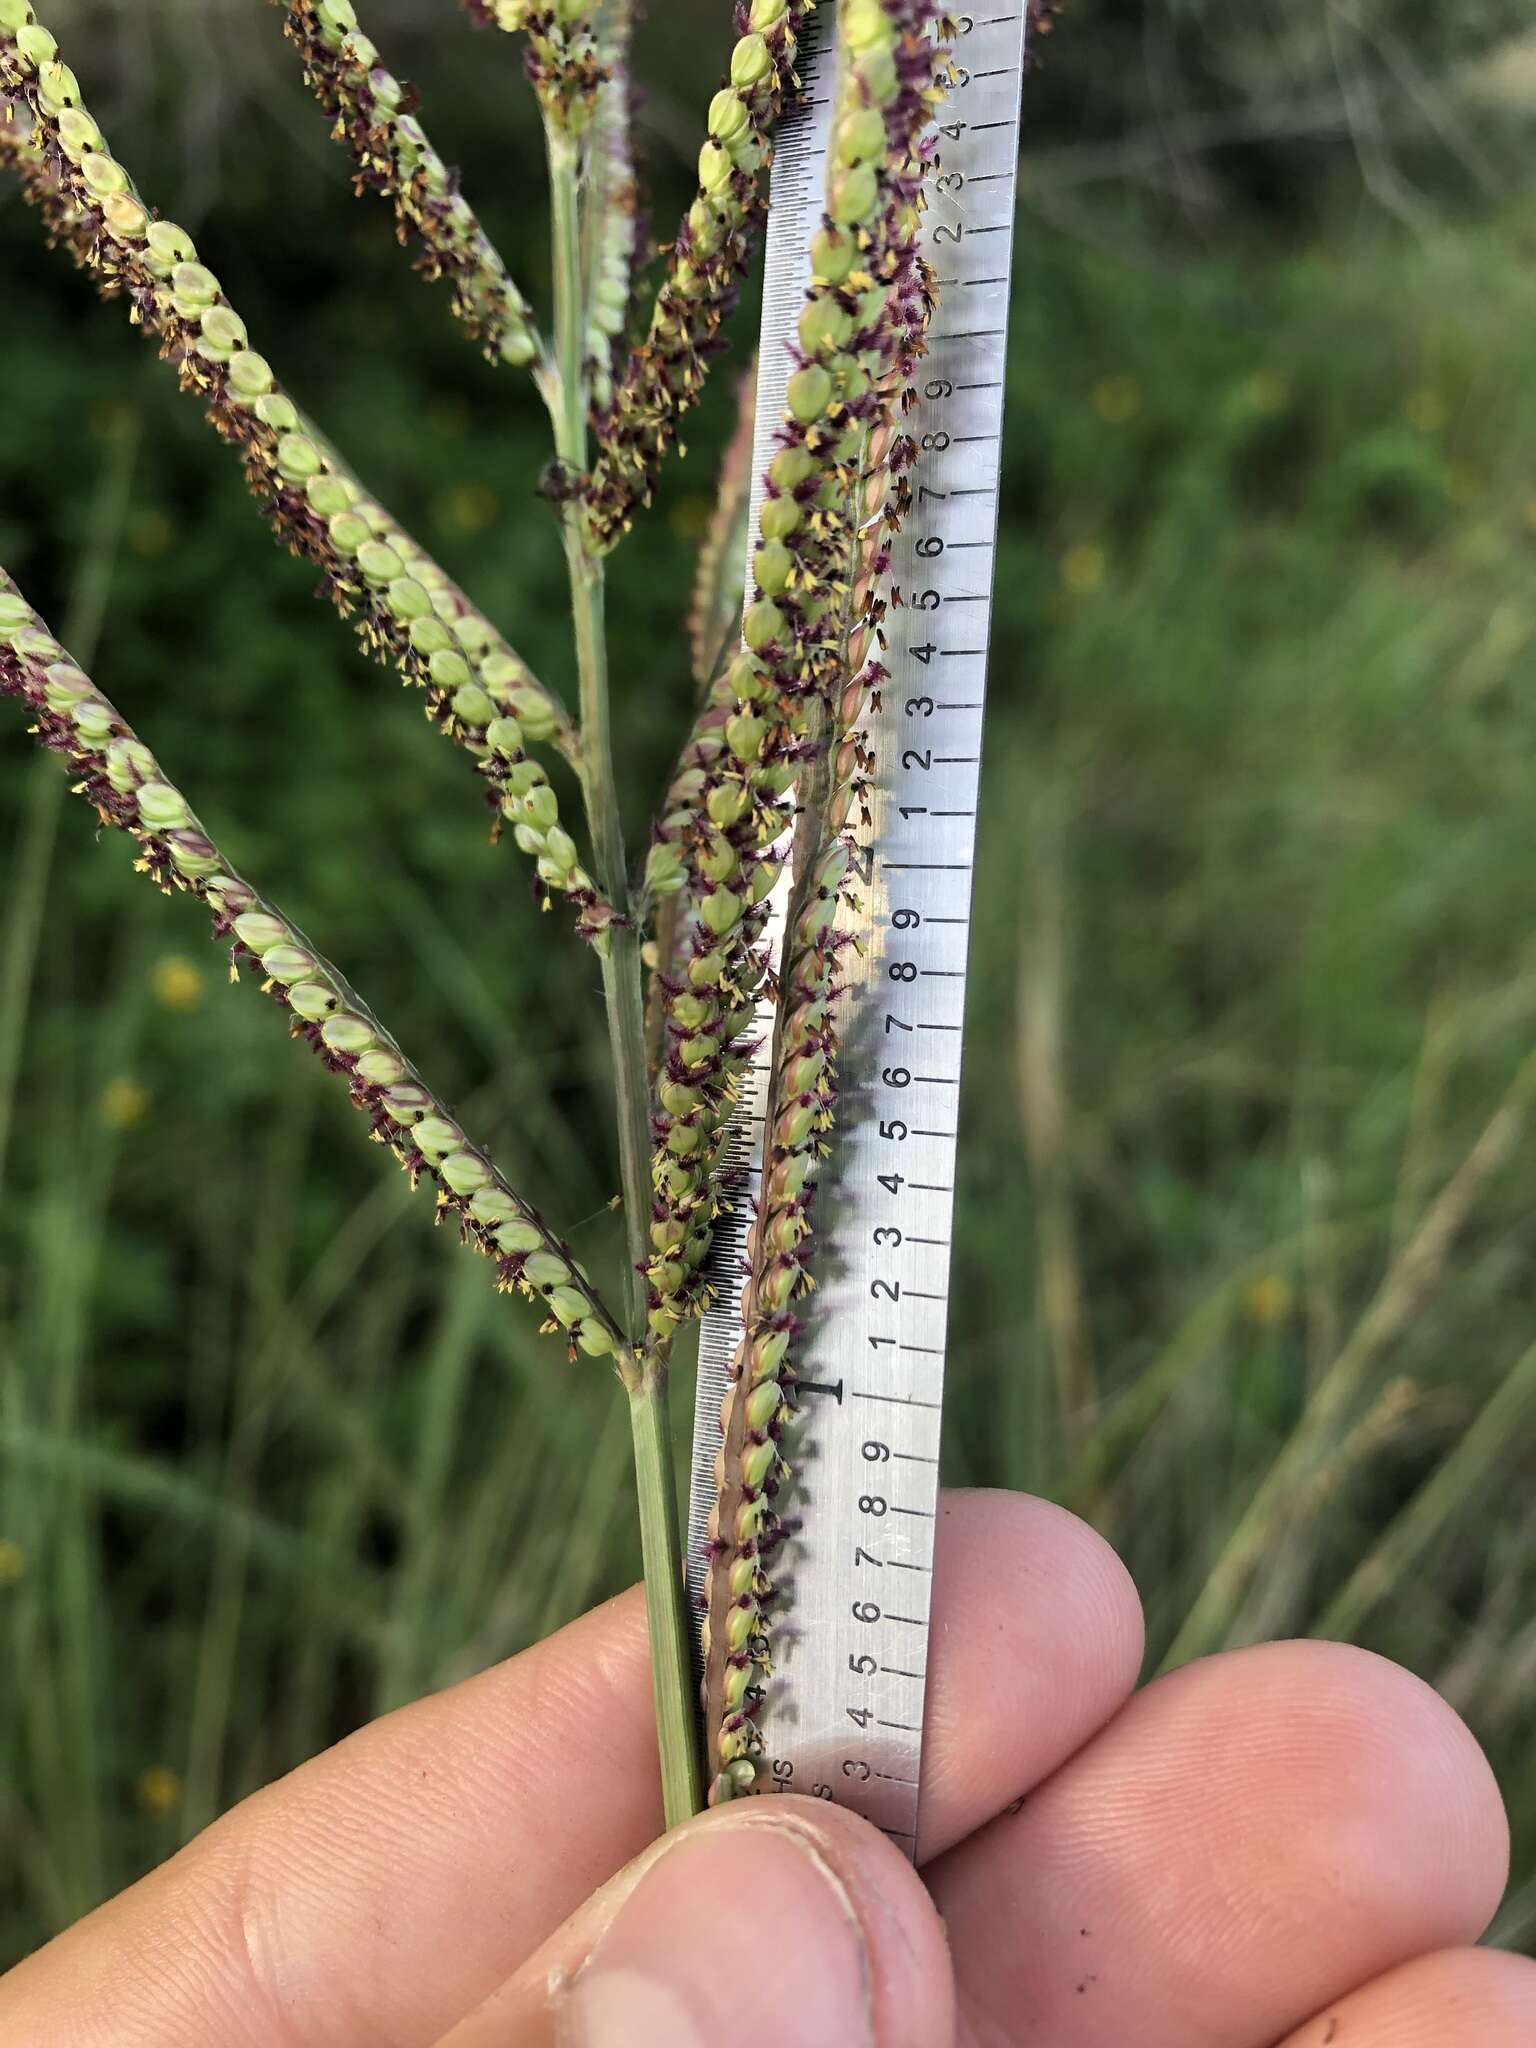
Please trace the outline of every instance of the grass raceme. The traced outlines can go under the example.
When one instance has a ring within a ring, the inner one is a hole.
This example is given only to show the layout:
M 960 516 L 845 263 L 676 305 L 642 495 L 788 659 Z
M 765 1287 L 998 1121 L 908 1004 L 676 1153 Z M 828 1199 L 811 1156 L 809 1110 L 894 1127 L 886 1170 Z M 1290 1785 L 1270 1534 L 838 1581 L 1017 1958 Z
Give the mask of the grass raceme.
M 934 289 L 919 242 L 926 134 L 944 90 L 943 24 L 933 0 L 845 0 L 838 13 L 835 135 L 788 390 L 751 554 L 744 616 L 730 587 L 745 539 L 747 417 L 727 467 L 693 605 L 692 652 L 703 700 L 649 841 L 638 857 L 624 838 L 611 738 L 606 564 L 644 510 L 716 360 L 761 221 L 776 118 L 795 91 L 802 0 L 750 0 L 704 119 L 695 190 L 648 304 L 638 293 L 638 188 L 630 148 L 630 0 L 470 5 L 473 21 L 516 38 L 545 129 L 553 273 L 548 333 L 429 135 L 419 95 L 392 71 L 348 0 L 289 0 L 281 24 L 363 194 L 383 197 L 425 277 L 446 281 L 457 321 L 493 364 L 530 376 L 549 416 L 552 459 L 545 486 L 566 556 L 577 703 L 569 707 L 376 498 L 296 401 L 189 233 L 156 211 L 111 148 L 57 39 L 28 0 L 0 0 L 0 155 L 49 234 L 152 341 L 239 463 L 275 538 L 309 562 L 371 656 L 420 691 L 429 720 L 469 758 L 492 823 L 531 863 L 541 899 L 566 902 L 600 966 L 612 1062 L 628 1282 L 607 1301 L 564 1241 L 475 1144 L 330 961 L 226 858 L 140 735 L 52 634 L 14 583 L 0 579 L 0 685 L 160 888 L 198 899 L 237 979 L 255 979 L 409 1173 L 434 1184 L 439 1210 L 576 1357 L 610 1358 L 630 1402 L 667 1818 L 752 1787 L 762 1755 L 757 1715 L 769 1673 L 781 1434 L 794 1410 L 797 1300 L 812 1281 L 816 1170 L 837 1129 L 838 906 L 869 824 L 862 719 L 879 667 L 888 541 L 908 498 L 915 447 L 900 425 Z M 693 1690 L 666 1405 L 672 1346 L 709 1300 L 704 1274 L 722 1199 L 719 1157 L 761 996 L 777 999 L 773 1097 L 746 1291 L 747 1333 L 723 1422 L 703 1720 Z M 769 901 L 785 879 L 790 933 L 778 980 L 766 941 Z

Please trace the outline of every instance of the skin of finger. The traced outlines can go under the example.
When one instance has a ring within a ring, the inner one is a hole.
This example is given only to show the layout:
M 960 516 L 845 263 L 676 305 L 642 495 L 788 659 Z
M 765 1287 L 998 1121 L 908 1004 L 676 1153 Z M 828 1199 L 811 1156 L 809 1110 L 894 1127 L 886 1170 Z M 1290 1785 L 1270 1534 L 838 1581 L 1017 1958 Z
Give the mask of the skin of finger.
M 610 1603 L 517 1659 L 377 1723 L 244 1804 L 147 1879 L 0 1981 L 0 2039 L 48 2038 L 60 1998 L 68 2000 L 73 2048 L 169 2048 L 195 2036 L 203 2048 L 348 2048 L 361 2037 L 390 2048 L 428 2044 L 508 1976 L 592 1892 L 660 1833 L 643 1604 L 635 1593 Z M 1124 1699 L 1140 1655 L 1140 1616 L 1128 1579 L 1098 1538 L 1062 1512 L 1012 1495 L 946 1495 L 935 1589 L 929 1787 L 922 1825 L 938 1844 L 982 1823 L 1086 1740 Z M 1060 1670 L 1060 1705 L 1049 1677 Z
M 1528 2048 L 1536 2039 L 1536 1963 L 1520 1956 L 1487 1949 L 1469 1949 L 1422 1956 L 1333 2003 L 1286 2038 L 1279 2048 Z M 1252 2048 L 1269 2048 L 1256 2041 Z
M 962 2012 L 977 2045 L 1036 2037 L 1065 2048 L 1250 2048 L 1275 2039 L 1328 2001 L 1422 1952 L 1477 1939 L 1496 1906 L 1507 1874 L 1508 1831 L 1492 1774 L 1467 1729 L 1428 1687 L 1384 1660 L 1336 1644 L 1289 1643 L 1231 1652 L 1183 1669 L 1147 1688 L 1090 1745 L 1022 1804 L 942 1860 L 928 1875 L 951 1932 Z
M 1108 1722 L 1134 1689 L 1144 1655 L 1144 1620 L 1134 1584 L 1116 1553 L 1074 1516 L 1047 1502 L 1015 1493 L 974 1491 L 941 1495 L 930 1661 L 933 1675 L 925 1700 L 920 1856 L 925 1863 L 970 1834 L 1047 1775 Z
M 648 1850 L 583 1907 L 497 1992 L 446 2036 L 438 2048 L 559 2048 L 589 2039 L 581 2021 L 599 2007 L 632 2048 L 727 2039 L 740 2028 L 753 1982 L 762 1983 L 761 2019 L 787 2048 L 950 2048 L 954 2038 L 953 1981 L 944 1930 L 927 1891 L 907 1860 L 872 1827 L 845 1811 L 811 1799 L 777 1797 L 743 1803 L 699 1818 Z M 859 2013 L 829 2012 L 820 1978 L 836 1976 L 844 1993 L 855 1988 Z M 639 1953 L 626 1916 L 638 1890 L 647 1906 Z M 789 1965 L 764 1976 L 764 1929 L 772 1929 L 773 1955 Z M 736 1915 L 723 1908 L 734 1894 L 751 1904 Z M 650 1938 L 657 1925 L 678 1930 L 674 1940 Z

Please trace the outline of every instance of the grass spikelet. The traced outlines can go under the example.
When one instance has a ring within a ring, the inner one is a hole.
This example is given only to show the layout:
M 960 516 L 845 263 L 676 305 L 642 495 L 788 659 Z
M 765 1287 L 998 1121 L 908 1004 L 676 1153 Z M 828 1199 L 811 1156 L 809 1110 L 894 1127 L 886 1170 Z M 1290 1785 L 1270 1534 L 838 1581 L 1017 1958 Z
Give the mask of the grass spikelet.
M 528 305 L 459 187 L 459 173 L 442 162 L 417 117 L 415 91 L 385 68 L 349 0 L 273 0 L 284 7 L 284 31 L 301 53 L 306 81 L 332 122 L 334 137 L 348 147 L 357 163 L 356 190 L 377 192 L 392 203 L 401 241 L 420 244 L 419 266 L 430 279 L 449 278 L 455 315 L 490 358 L 526 368 L 539 360 L 542 346 Z
M 355 1105 L 414 1181 L 425 1175 L 436 1187 L 440 1214 L 454 1216 L 465 1242 L 495 1261 L 501 1286 L 519 1289 L 544 1308 L 581 1352 L 607 1356 L 625 1348 L 622 1333 L 566 1247 L 459 1126 L 341 974 L 225 857 L 144 743 L 49 631 L 6 574 L 0 570 L 0 692 L 28 708 L 39 745 L 66 758 L 80 778 L 75 786 L 103 823 L 127 834 L 138 848 L 137 866 L 163 890 L 190 895 L 210 910 L 214 940 L 228 946 L 232 976 L 258 979 L 264 994 L 289 1016 L 291 1030 L 344 1082 Z
M 495 629 L 359 485 L 282 389 L 268 359 L 251 348 L 246 326 L 183 228 L 152 215 L 81 102 L 78 82 L 58 60 L 33 63 L 13 33 L 0 32 L 0 89 L 25 107 L 31 124 L 19 147 L 27 196 L 40 206 L 51 231 L 97 279 L 106 295 L 129 297 L 134 321 L 156 336 L 183 389 L 199 398 L 214 429 L 240 451 L 247 484 L 288 547 L 321 568 L 326 593 L 341 612 L 353 616 L 367 650 L 425 691 L 427 713 L 440 730 L 471 753 L 487 786 L 497 828 L 509 822 L 518 846 L 535 861 L 540 890 L 569 897 L 584 936 L 598 937 L 613 917 L 561 819 L 556 792 L 527 744 L 552 739 L 571 750 L 569 718 Z
M 527 36 L 523 65 L 550 125 L 571 136 L 579 135 L 588 125 L 606 73 L 595 20 L 595 8 L 587 0 L 514 0 L 462 0 L 475 24 Z
M 783 1535 L 775 1501 L 787 1474 L 779 1442 L 794 1408 L 796 1305 L 810 1286 L 811 1212 L 817 1163 L 834 1123 L 837 1079 L 838 905 L 852 869 L 868 755 L 858 729 L 866 697 L 884 675 L 876 656 L 889 527 L 899 519 L 913 450 L 894 422 L 931 308 L 932 286 L 917 253 L 923 135 L 942 92 L 929 32 L 937 11 L 921 0 L 853 0 L 840 12 L 838 98 L 823 227 L 816 244 L 786 422 L 765 499 L 742 669 L 774 707 L 802 757 L 795 871 L 777 1010 L 775 1065 L 766 1121 L 761 1189 L 743 1301 L 744 1333 L 723 1415 L 706 1630 L 705 1717 L 712 1799 L 727 1799 L 753 1787 L 762 1740 L 758 1719 L 770 1666 L 771 1554 Z
M 732 54 L 727 81 L 711 103 L 695 198 L 678 231 L 645 335 L 632 351 L 610 408 L 596 420 L 599 453 L 586 489 L 587 525 L 595 547 L 612 548 L 650 497 L 662 462 L 677 441 L 681 420 L 698 401 L 725 322 L 736 302 L 741 276 L 761 209 L 761 178 L 770 157 L 770 136 L 786 93 L 793 90 L 798 31 L 806 9 L 800 0 L 754 0 Z

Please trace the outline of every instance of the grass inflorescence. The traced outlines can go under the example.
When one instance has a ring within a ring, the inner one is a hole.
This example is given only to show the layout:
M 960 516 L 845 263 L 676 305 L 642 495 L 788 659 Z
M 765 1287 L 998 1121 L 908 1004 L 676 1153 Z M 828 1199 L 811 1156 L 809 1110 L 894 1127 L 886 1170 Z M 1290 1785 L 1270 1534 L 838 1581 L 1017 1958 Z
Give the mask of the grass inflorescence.
M 1252 137 L 1208 153 L 1184 124 L 1170 143 L 1133 26 L 1064 17 L 1032 96 L 1029 281 L 1017 292 L 987 782 L 976 908 L 945 1413 L 945 1476 L 1062 1498 L 1114 1537 L 1143 1591 L 1154 1667 L 1179 1642 L 1238 1644 L 1267 1633 L 1348 1635 L 1419 1671 L 1463 1712 L 1499 1771 L 1515 1825 L 1514 1886 L 1491 1938 L 1527 1947 L 1536 1933 L 1536 1797 L 1526 1487 L 1536 1410 L 1529 1346 L 1532 1156 L 1511 1085 L 1529 1049 L 1533 1009 L 1525 822 L 1532 800 L 1530 225 L 1517 174 L 1493 197 L 1415 146 L 1412 172 L 1432 215 L 1407 236 L 1361 200 L 1348 143 L 1280 132 L 1296 80 L 1329 99 L 1291 19 L 1282 44 L 1233 10 L 1180 30 L 1197 122 L 1242 78 Z M 602 1372 L 572 1372 L 349 1130 L 348 1093 L 186 937 L 188 905 L 127 882 L 120 834 L 82 830 L 57 762 L 0 746 L 6 899 L 0 948 L 0 1619 L 28 1677 L 0 1698 L 0 1944 L 8 1961 L 143 1871 L 226 1806 L 379 1711 L 509 1654 L 634 1577 L 629 1431 Z M 74 280 L 34 258 L 35 223 L 0 199 L 8 291 L 0 379 L 14 396 L 0 460 L 0 554 L 64 634 L 237 847 L 307 930 L 327 933 L 446 1099 L 568 1238 L 611 1302 L 623 1279 L 605 1098 L 611 1067 L 589 950 L 554 942 L 457 803 L 463 763 L 392 702 L 308 601 L 302 567 L 251 557 L 247 507 L 128 335 L 85 317 Z M 285 379 L 491 619 L 510 620 L 534 672 L 563 685 L 567 642 L 556 538 L 525 480 L 547 459 L 537 402 L 407 301 L 386 232 L 359 233 L 272 15 L 257 7 L 233 27 L 219 86 L 249 113 L 206 242 L 253 324 L 283 335 Z M 617 756 L 640 787 L 663 788 L 696 697 L 688 661 L 666 641 L 708 510 L 694 467 L 729 427 L 722 391 L 688 423 L 698 447 L 608 566 Z M 410 30 L 399 12 L 398 69 L 425 81 L 436 141 L 479 166 L 511 147 L 518 179 L 475 181 L 522 283 L 540 283 L 542 236 L 527 208 L 537 119 L 508 125 L 516 46 Z M 81 46 L 148 189 L 181 196 L 186 11 L 144 7 L 146 102 L 101 86 L 112 46 Z M 698 91 L 695 35 L 720 29 L 717 0 L 651 11 L 652 136 Z M 691 163 L 668 186 L 664 135 L 653 199 L 669 221 L 691 201 Z M 1404 39 L 1450 107 L 1454 76 L 1410 25 Z M 117 540 L 103 565 L 91 486 L 100 475 Z M 1243 1526 L 1277 1459 L 1287 1481 Z M 679 896 L 643 905 L 648 941 Z M 1387 147 L 1409 114 L 1386 93 Z
M 452 281 L 454 313 L 491 358 L 525 368 L 539 361 L 542 345 L 529 308 L 460 188 L 459 176 L 435 151 L 417 115 L 417 95 L 380 62 L 378 49 L 363 32 L 349 0 L 275 0 L 285 6 L 285 31 L 302 54 L 306 79 L 333 124 L 333 133 L 351 152 L 357 164 L 357 189 L 377 192 L 391 201 L 402 241 L 419 241 L 421 266 L 428 276 Z
M 879 585 L 914 451 L 895 423 L 919 354 L 933 287 L 918 248 L 924 138 L 944 89 L 931 31 L 936 11 L 921 0 L 855 0 L 839 12 L 839 72 L 824 219 L 812 249 L 813 279 L 798 326 L 798 359 L 762 511 L 742 650 L 728 674 L 743 706 L 724 728 L 726 758 L 742 756 L 732 728 L 748 727 L 760 753 L 770 731 L 800 768 L 794 888 L 789 903 L 763 1152 L 763 1179 L 742 1302 L 745 1331 L 724 1416 L 705 1640 L 705 1713 L 713 1796 L 723 1798 L 754 1786 L 762 1744 L 756 1718 L 771 1660 L 771 1557 L 783 1533 L 774 1504 L 786 1471 L 778 1441 L 793 1409 L 798 1301 L 810 1285 L 816 1169 L 835 1123 L 840 897 L 853 871 L 856 839 L 869 822 L 860 794 L 867 767 L 861 724 L 867 695 L 885 674 L 878 660 Z
M 425 692 L 427 714 L 445 735 L 470 751 L 487 785 L 494 820 L 509 820 L 515 840 L 537 863 L 540 885 L 570 898 L 584 932 L 602 929 L 605 906 L 562 823 L 556 791 L 528 743 L 573 744 L 569 716 L 499 633 L 366 491 L 284 392 L 268 359 L 250 347 L 247 327 L 183 229 L 151 215 L 80 102 L 74 75 L 55 59 L 34 63 L 21 42 L 0 37 L 0 87 L 12 91 L 31 117 L 31 131 L 15 139 L 25 189 L 59 239 L 111 297 L 127 296 L 133 319 L 158 339 L 184 390 L 201 401 L 213 429 L 240 452 L 246 481 L 280 539 L 323 571 L 325 593 L 342 613 L 354 616 L 363 645 Z
M 763 203 L 763 179 L 771 155 L 771 132 L 785 97 L 797 84 L 794 66 L 805 0 L 752 0 L 730 59 L 729 77 L 709 105 L 707 137 L 699 156 L 697 193 L 677 232 L 644 336 L 637 342 L 610 398 L 600 407 L 596 421 L 601 453 L 584 490 L 589 530 L 599 548 L 611 548 L 650 499 L 660 466 L 678 439 L 681 421 L 699 401 L 711 359 L 723 345 L 722 329 L 735 304 Z
M 148 749 L 0 570 L 0 690 L 33 712 L 38 743 L 65 758 L 81 778 L 76 787 L 104 824 L 125 832 L 139 848 L 137 864 L 163 891 L 189 894 L 211 911 L 213 938 L 228 945 L 232 975 L 254 974 L 266 995 L 288 1013 L 292 1030 L 346 1085 L 353 1102 L 368 1118 L 372 1135 L 390 1148 L 413 1181 L 425 1175 L 436 1187 L 440 1212 L 455 1216 L 465 1241 L 497 1261 L 499 1283 L 539 1301 L 582 1351 L 602 1357 L 623 1349 L 623 1336 L 566 1247 L 469 1138 L 335 967 L 230 864 Z
M 493 360 L 531 368 L 553 432 L 545 483 L 565 555 L 579 711 L 572 717 L 482 613 L 381 508 L 291 397 L 187 231 L 154 213 L 116 157 L 30 0 L 0 0 L 4 153 L 55 240 L 153 337 L 220 436 L 239 451 L 246 482 L 289 550 L 312 562 L 371 653 L 423 689 L 430 719 L 475 760 L 495 820 L 535 862 L 540 897 L 564 896 L 600 962 L 615 1096 L 622 1212 L 630 1267 L 622 1309 L 608 1310 L 561 1243 L 491 1169 L 339 977 L 227 864 L 145 747 L 7 587 L 8 688 L 35 709 L 44 744 L 70 754 L 103 818 L 133 834 L 155 879 L 206 901 L 238 967 L 258 960 L 267 986 L 413 1172 L 430 1171 L 468 1239 L 499 1257 L 503 1282 L 535 1291 L 580 1351 L 613 1356 L 630 1397 L 667 1813 L 678 1819 L 702 1797 L 665 1406 L 673 1338 L 706 1302 L 703 1272 L 721 1202 L 720 1157 L 762 996 L 776 999 L 774 1100 L 763 1159 L 767 1197 L 752 1243 L 747 1329 L 721 1470 L 719 1585 L 735 1589 L 710 1624 L 729 1661 L 724 1707 L 713 1663 L 707 1716 L 716 1789 L 744 1789 L 758 1745 L 744 1706 L 767 1662 L 766 1559 L 793 1375 L 794 1302 L 809 1282 L 811 1190 L 834 1121 L 837 910 L 863 808 L 863 704 L 879 677 L 880 588 L 912 450 L 896 414 L 920 341 L 930 285 L 916 252 L 925 129 L 938 96 L 937 11 L 927 0 L 848 0 L 839 17 L 839 98 L 827 203 L 753 559 L 744 627 L 734 633 L 726 563 L 745 524 L 751 425 L 744 415 L 696 582 L 690 649 L 704 698 L 632 888 L 612 732 L 605 570 L 702 393 L 760 218 L 774 123 L 797 83 L 800 0 L 753 0 L 739 11 L 728 81 L 711 100 L 696 189 L 636 342 L 622 347 L 634 289 L 639 197 L 632 156 L 629 0 L 476 5 L 476 18 L 517 36 L 545 124 L 555 316 L 548 341 L 418 117 L 416 95 L 384 66 L 349 0 L 291 0 L 282 14 L 308 83 L 357 166 L 357 188 L 386 196 L 428 274 L 451 279 L 456 314 Z M 551 742 L 576 774 L 588 847 L 574 837 L 552 775 L 530 750 Z M 794 851 L 785 968 L 772 981 L 769 908 Z

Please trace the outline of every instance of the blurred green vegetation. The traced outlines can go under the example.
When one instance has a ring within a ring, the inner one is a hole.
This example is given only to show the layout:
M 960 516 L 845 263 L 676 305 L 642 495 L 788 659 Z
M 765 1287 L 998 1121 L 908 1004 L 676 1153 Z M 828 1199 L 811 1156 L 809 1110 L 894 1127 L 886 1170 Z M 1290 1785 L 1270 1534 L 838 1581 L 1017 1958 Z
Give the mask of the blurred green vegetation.
M 1527 1134 L 1536 974 L 1529 823 L 1536 801 L 1536 211 L 1516 169 L 1530 134 L 1517 6 L 1227 8 L 1078 1 L 1032 89 L 965 1125 L 947 1476 L 1044 1490 L 1094 1517 L 1125 1550 L 1150 1610 L 1153 1661 L 1286 1630 L 1348 1634 L 1420 1670 L 1463 1710 L 1496 1759 L 1516 1818 L 1517 1874 L 1498 1938 L 1526 1946 L 1536 1932 L 1535 1151 Z M 122 844 L 97 842 L 12 718 L 0 758 L 0 1544 L 0 1963 L 146 1866 L 235 1798 L 370 1714 L 518 1648 L 634 1572 L 625 1420 L 600 1371 L 568 1368 L 430 1222 L 263 1008 L 225 986 L 196 916 L 133 882 Z M 604 1048 L 591 959 L 529 901 L 513 856 L 485 845 L 473 781 L 265 540 L 229 462 L 142 347 L 0 195 L 0 558 L 94 663 L 237 856 L 338 957 L 434 1077 L 600 1265 L 616 1258 Z M 91 96 L 150 193 L 193 224 L 263 346 L 375 486 L 555 680 L 568 679 L 559 549 L 535 484 L 546 452 L 531 394 L 466 351 L 372 208 L 355 208 L 266 11 L 73 7 Z M 690 697 L 679 624 L 730 396 L 723 378 L 657 511 L 616 567 L 619 741 L 638 835 Z M 529 281 L 542 274 L 537 133 L 495 46 L 383 1 L 439 131 Z M 695 0 L 650 27 L 648 143 L 669 219 L 704 78 L 677 75 L 681 15 L 714 35 L 720 8 Z

